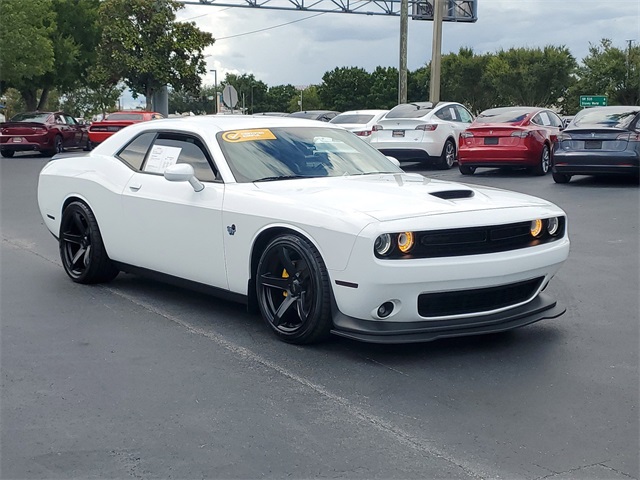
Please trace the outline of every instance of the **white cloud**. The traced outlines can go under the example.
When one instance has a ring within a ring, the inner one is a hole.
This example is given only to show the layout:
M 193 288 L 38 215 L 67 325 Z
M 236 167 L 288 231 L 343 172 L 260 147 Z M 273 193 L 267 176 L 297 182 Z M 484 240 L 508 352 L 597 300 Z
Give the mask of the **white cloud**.
M 308 12 L 187 5 L 179 12 L 179 19 L 190 19 L 219 40 L 205 52 L 210 54 L 209 67 L 218 70 L 218 82 L 224 79 L 226 72 L 252 74 L 269 85 L 289 84 L 300 85 L 321 83 L 323 73 L 338 67 L 361 67 L 371 72 L 376 66 L 399 66 L 399 18 L 330 13 L 299 21 L 315 14 Z M 611 38 L 616 46 L 625 47 L 628 39 L 640 40 L 640 2 L 636 0 L 479 0 L 477 23 L 445 23 L 443 30 L 443 54 L 457 51 L 462 46 L 471 47 L 478 53 L 490 52 L 513 47 L 543 47 L 547 45 L 566 45 L 579 61 L 588 53 L 589 43 L 598 43 L 601 38 Z M 432 22 L 409 20 L 408 67 L 413 70 L 431 61 Z M 213 84 L 213 73 L 205 77 L 205 83 Z M 294 21 L 298 21 L 278 28 L 269 28 Z M 258 33 L 248 33 L 262 29 L 269 29 Z
M 270 86 L 285 84 L 299 85 L 320 84 L 324 73 L 338 67 L 360 67 L 372 72 L 377 66 L 397 67 L 399 63 L 399 18 L 331 13 L 321 15 L 311 12 L 187 5 L 179 13 L 178 20 L 191 19 L 201 29 L 211 33 L 218 41 L 206 50 L 208 68 L 216 70 L 219 84 L 227 73 L 250 74 Z M 442 54 L 458 51 L 460 47 L 471 47 L 477 53 L 486 53 L 514 47 L 543 47 L 547 45 L 565 45 L 579 61 L 587 55 L 590 43 L 595 44 L 603 38 L 610 38 L 616 47 L 625 48 L 630 38 L 640 43 L 640 0 L 478 0 L 478 21 L 474 23 L 444 23 Z M 408 47 L 408 68 L 414 70 L 430 62 L 432 45 L 432 22 L 409 20 Z M 210 71 L 204 79 L 204 84 L 213 85 L 214 75 Z M 296 22 L 276 28 L 272 28 L 289 22 Z

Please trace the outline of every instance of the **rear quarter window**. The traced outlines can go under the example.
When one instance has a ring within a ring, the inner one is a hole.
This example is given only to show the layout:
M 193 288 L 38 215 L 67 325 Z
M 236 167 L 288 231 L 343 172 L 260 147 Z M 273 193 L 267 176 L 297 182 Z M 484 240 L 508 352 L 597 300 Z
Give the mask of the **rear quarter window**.
M 149 149 L 156 135 L 154 132 L 148 132 L 142 134 L 135 138 L 123 149 L 116 156 L 129 166 L 135 170 L 140 170 Z

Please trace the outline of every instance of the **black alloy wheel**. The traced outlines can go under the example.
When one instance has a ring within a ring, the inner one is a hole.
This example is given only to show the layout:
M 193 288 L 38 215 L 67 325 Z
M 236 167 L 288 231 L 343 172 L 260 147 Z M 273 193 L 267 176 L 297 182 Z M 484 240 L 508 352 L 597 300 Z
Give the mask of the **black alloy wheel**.
M 451 169 L 455 162 L 456 149 L 454 141 L 451 139 L 447 139 L 443 148 L 439 164 L 438 165 L 440 169 Z
M 13 157 L 15 153 L 13 150 L 2 150 L 0 153 L 3 156 L 1 157 L 9 158 Z
M 474 166 L 460 165 L 459 163 L 459 169 L 461 174 L 464 175 L 472 175 L 476 172 L 476 167 Z
M 296 235 L 284 234 L 273 239 L 263 251 L 257 268 L 256 279 L 257 298 L 262 317 L 276 335 L 285 342 L 300 344 L 317 342 L 327 337 L 331 326 L 330 288 L 327 270 L 319 252 L 310 242 Z
M 54 144 L 53 148 L 42 152 L 44 155 L 48 156 L 52 156 L 56 154 L 61 153 L 64 151 L 62 135 L 56 135 L 54 139 Z
M 117 276 L 118 270 L 113 264 L 107 255 L 98 226 L 97 222 L 93 213 L 85 203 L 76 201 L 69 204 L 65 209 L 62 217 L 59 240 L 59 250 L 64 269 L 69 276 L 74 282 L 87 284 L 108 282 Z

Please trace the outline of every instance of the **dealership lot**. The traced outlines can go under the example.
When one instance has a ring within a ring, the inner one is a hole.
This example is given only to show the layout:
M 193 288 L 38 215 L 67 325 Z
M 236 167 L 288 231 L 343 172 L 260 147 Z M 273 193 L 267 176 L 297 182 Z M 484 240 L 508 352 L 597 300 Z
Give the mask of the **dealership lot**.
M 438 178 L 481 184 L 533 194 L 554 202 L 568 213 L 572 254 L 549 287 L 568 310 L 564 316 L 504 334 L 404 346 L 367 345 L 337 338 L 321 346 L 297 347 L 281 343 L 270 334 L 258 316 L 246 313 L 242 306 L 125 274 L 106 286 L 87 287 L 71 283 L 61 267 L 56 243 L 42 224 L 35 197 L 38 171 L 49 159 L 36 155 L 19 154 L 0 163 L 2 220 L 1 335 L 2 400 L 0 453 L 2 478 L 151 478 L 285 478 L 621 478 L 638 478 L 638 357 L 639 193 L 637 181 L 576 177 L 567 185 L 556 185 L 549 175 L 536 178 L 522 172 L 483 171 L 465 178 L 455 169 L 442 171 L 407 163 L 406 170 Z

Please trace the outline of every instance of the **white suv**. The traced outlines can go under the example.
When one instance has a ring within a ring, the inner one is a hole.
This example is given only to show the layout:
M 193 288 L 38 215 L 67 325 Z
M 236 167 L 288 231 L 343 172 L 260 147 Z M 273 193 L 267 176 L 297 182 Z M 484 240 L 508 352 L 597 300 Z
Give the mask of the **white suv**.
M 436 164 L 439 168 L 448 169 L 452 167 L 457 157 L 459 135 L 472 123 L 474 117 L 462 104 L 451 102 L 440 102 L 434 106 L 431 102 L 416 102 L 396 106 L 374 127 L 370 142 L 373 146 L 386 155 L 402 160 L 428 161 Z

